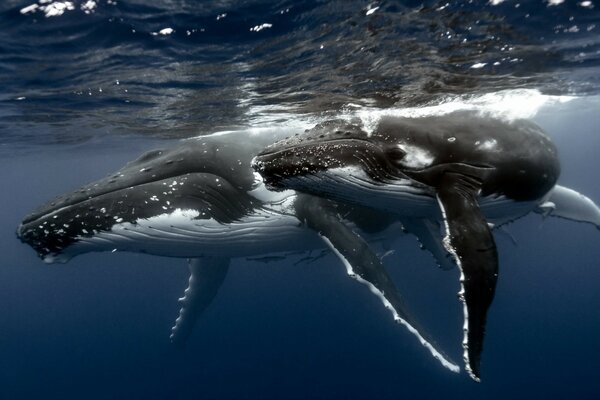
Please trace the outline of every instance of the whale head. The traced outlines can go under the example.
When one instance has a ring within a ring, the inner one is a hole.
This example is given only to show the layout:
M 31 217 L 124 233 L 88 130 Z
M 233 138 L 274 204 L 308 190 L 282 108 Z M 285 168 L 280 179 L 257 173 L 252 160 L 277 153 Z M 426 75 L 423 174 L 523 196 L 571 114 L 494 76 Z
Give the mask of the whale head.
M 72 192 L 64 194 L 33 211 L 23 219 L 17 230 L 17 237 L 29 245 L 47 262 L 65 262 L 74 256 L 83 252 L 108 250 L 130 246 L 138 239 L 144 241 L 143 233 L 136 232 L 137 236 L 123 235 L 129 229 L 141 226 L 141 222 L 148 226 L 162 216 L 161 224 L 170 218 L 185 218 L 196 221 L 209 220 L 219 223 L 230 222 L 249 212 L 257 201 L 245 193 L 252 186 L 255 178 L 249 164 L 249 157 L 242 158 L 240 146 L 213 142 L 205 140 L 189 140 L 180 146 L 169 150 L 157 150 L 148 152 L 112 174 Z M 167 238 L 174 233 L 154 231 L 151 235 Z M 223 162 L 227 163 L 227 168 L 222 167 Z M 119 227 L 119 234 L 114 230 Z

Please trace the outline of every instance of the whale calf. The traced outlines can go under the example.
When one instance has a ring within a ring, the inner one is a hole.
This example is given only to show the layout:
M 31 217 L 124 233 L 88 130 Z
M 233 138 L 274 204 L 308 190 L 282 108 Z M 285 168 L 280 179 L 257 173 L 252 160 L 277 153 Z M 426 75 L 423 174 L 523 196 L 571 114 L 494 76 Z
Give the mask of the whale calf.
M 18 227 L 17 234 L 22 241 L 34 248 L 45 262 L 65 262 L 80 254 L 97 251 L 129 251 L 189 259 L 190 278 L 171 337 L 174 343 L 184 343 L 191 332 L 197 318 L 214 298 L 226 276 L 231 259 L 253 257 L 260 259 L 282 258 L 289 252 L 328 248 L 340 259 L 352 277 L 369 287 L 392 313 L 395 320 L 405 326 L 445 368 L 458 372 L 460 368 L 440 351 L 412 315 L 379 259 L 363 238 L 380 239 L 397 234 L 401 226 L 388 216 L 368 208 L 349 205 L 290 190 L 279 192 L 267 190 L 260 176 L 252 169 L 250 162 L 264 147 L 290 134 L 283 129 L 253 129 L 243 131 L 223 132 L 186 140 L 172 149 L 150 151 L 112 174 L 73 192 L 65 194 L 31 212 Z
M 253 161 L 253 166 L 263 177 L 268 186 L 275 190 L 292 189 L 322 197 L 394 213 L 439 260 L 444 260 L 443 252 L 450 255 L 461 271 L 459 297 L 463 303 L 464 323 L 463 356 L 466 369 L 473 380 L 480 381 L 480 364 L 487 313 L 494 297 L 498 272 L 498 257 L 492 229 L 533 212 L 591 223 L 600 228 L 600 209 L 588 198 L 572 190 L 556 184 L 560 171 L 557 149 L 539 126 L 526 120 L 507 121 L 470 112 L 461 111 L 439 116 L 407 118 L 384 116 L 372 131 L 366 131 L 360 122 L 330 121 L 266 147 Z

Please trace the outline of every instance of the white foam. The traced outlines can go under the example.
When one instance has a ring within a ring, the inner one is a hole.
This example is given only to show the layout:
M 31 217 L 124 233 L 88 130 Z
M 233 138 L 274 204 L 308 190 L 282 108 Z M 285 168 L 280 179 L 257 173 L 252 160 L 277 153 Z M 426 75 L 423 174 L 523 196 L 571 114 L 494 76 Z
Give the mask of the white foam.
M 46 6 L 41 6 L 40 9 L 45 13 L 45 17 L 53 17 L 60 16 L 67 11 L 71 11 L 75 9 L 75 7 L 73 3 L 69 1 L 63 2 L 57 2 L 51 3 Z
M 305 123 L 298 123 L 294 124 L 293 121 L 289 124 L 273 124 L 268 126 L 256 127 L 251 127 L 243 129 L 218 131 L 212 133 L 207 135 L 203 134 L 184 140 L 195 140 L 200 141 L 216 137 L 231 136 L 239 136 L 239 140 L 246 140 L 250 137 L 269 136 L 273 137 L 273 141 L 277 140 L 298 132 L 311 126 Z
M 38 0 L 38 2 L 22 8 L 20 10 L 20 14 L 26 14 L 35 13 L 39 11 L 43 12 L 46 18 L 62 16 L 66 12 L 75 10 L 75 2 L 71 1 Z M 97 2 L 93 0 L 88 0 L 81 3 L 79 7 L 85 14 L 91 14 L 97 9 Z M 107 4 L 112 4 L 109 0 Z
M 546 107 L 568 102 L 577 98 L 573 96 L 555 96 L 545 95 L 535 89 L 515 89 L 480 95 L 468 95 L 457 97 L 449 97 L 434 105 L 418 107 L 380 109 L 373 107 L 358 106 L 346 107 L 341 117 L 350 121 L 357 117 L 362 121 L 367 132 L 372 132 L 383 116 L 390 116 L 414 118 L 445 115 L 456 111 L 473 111 L 483 115 L 510 121 L 518 119 L 529 119 L 534 117 Z
M 89 14 L 93 12 L 96 8 L 97 7 L 97 3 L 96 2 L 92 0 L 88 0 L 82 4 L 80 8 L 84 13 Z

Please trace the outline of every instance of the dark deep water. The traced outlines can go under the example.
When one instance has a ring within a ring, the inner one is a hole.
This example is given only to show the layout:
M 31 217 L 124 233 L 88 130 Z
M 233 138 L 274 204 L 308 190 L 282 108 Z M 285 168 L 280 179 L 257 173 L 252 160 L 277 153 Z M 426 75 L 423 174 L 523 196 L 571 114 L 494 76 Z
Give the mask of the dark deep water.
M 263 263 L 237 260 L 213 305 L 205 312 L 184 352 L 174 351 L 168 338 L 188 276 L 184 260 L 134 254 L 86 253 L 64 265 L 45 265 L 13 233 L 24 214 L 50 198 L 107 174 L 150 148 L 167 145 L 177 139 L 238 127 L 276 125 L 308 126 L 330 116 L 360 117 L 368 122 L 378 114 L 416 112 L 441 104 L 492 110 L 498 114 L 533 118 L 554 139 L 560 151 L 563 171 L 560 182 L 600 202 L 599 165 L 600 127 L 600 5 L 595 1 L 497 1 L 387 2 L 329 1 L 80 1 L 4 0 L 0 5 L 0 249 L 0 399 L 236 399 L 505 398 L 600 399 L 599 361 L 600 235 L 595 227 L 531 215 L 508 226 L 516 246 L 507 234 L 497 234 L 502 274 L 489 318 L 480 384 L 441 368 L 363 287 L 346 277 L 345 269 L 331 256 L 311 264 L 294 264 L 296 260 Z M 462 313 L 457 297 L 458 271 L 438 271 L 429 255 L 419 250 L 413 237 L 401 237 L 385 263 L 446 352 L 460 361 Z

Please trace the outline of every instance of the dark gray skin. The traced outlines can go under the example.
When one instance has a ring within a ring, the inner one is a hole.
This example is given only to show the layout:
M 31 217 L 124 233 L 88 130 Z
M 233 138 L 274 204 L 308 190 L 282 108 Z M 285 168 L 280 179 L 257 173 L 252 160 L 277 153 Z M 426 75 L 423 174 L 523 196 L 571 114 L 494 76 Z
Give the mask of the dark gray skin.
M 469 112 L 460 112 L 442 116 L 415 118 L 384 117 L 370 136 L 358 125 L 333 121 L 320 125 L 309 131 L 277 142 L 264 149 L 255 159 L 254 167 L 273 188 L 289 188 L 285 178 L 309 174 L 337 167 L 359 166 L 376 181 L 383 183 L 387 180 L 409 178 L 435 188 L 442 171 L 452 168 L 475 167 L 484 178 L 481 183 L 481 195 L 501 194 L 518 201 L 535 200 L 547 193 L 554 185 L 560 173 L 560 167 L 555 146 L 539 127 L 531 122 L 520 120 L 510 123 L 495 119 L 481 117 Z M 407 155 L 397 146 L 400 141 L 427 149 L 435 156 L 434 164 L 426 168 L 413 168 L 402 164 Z M 496 140 L 496 147 L 492 149 L 480 146 L 491 139 Z
M 393 220 L 376 210 L 339 203 L 305 194 L 294 195 L 293 207 L 278 215 L 275 210 L 278 200 L 271 204 L 266 192 L 261 199 L 252 195 L 258 183 L 250 160 L 265 146 L 289 134 L 277 129 L 267 129 L 258 133 L 243 131 L 211 135 L 185 141 L 173 148 L 148 152 L 106 177 L 58 197 L 35 210 L 24 218 L 17 231 L 18 239 L 31 246 L 46 262 L 65 261 L 82 252 L 107 250 L 101 245 L 84 247 L 81 251 L 74 249 L 83 242 L 108 233 L 115 234 L 110 247 L 120 250 L 128 250 L 131 241 L 145 244 L 140 251 L 161 255 L 164 248 L 157 252 L 156 242 L 148 242 L 150 236 L 138 234 L 125 238 L 113 231 L 114 227 L 126 224 L 125 230 L 130 232 L 144 221 L 157 215 L 171 214 L 177 209 L 189 209 L 199 211 L 193 226 L 200 227 L 211 220 L 217 221 L 222 228 L 210 228 L 224 240 L 224 231 L 236 240 L 243 235 L 232 235 L 228 228 L 248 216 L 260 215 L 261 210 L 271 209 L 269 220 L 284 219 L 293 214 L 299 223 L 287 230 L 306 227 L 307 236 L 284 244 L 285 248 L 297 248 L 301 251 L 309 250 L 320 237 L 316 248 L 328 246 L 352 267 L 354 277 L 370 284 L 393 309 L 398 321 L 408 326 L 421 340 L 425 340 L 431 353 L 447 367 L 458 372 L 458 368 L 433 347 L 432 341 L 413 317 L 378 257 L 372 253 L 364 239 L 353 231 L 357 227 L 366 234 L 384 231 Z M 180 314 L 172 331 L 171 340 L 177 344 L 184 344 L 198 317 L 211 302 L 226 276 L 231 258 L 245 257 L 247 250 L 212 253 L 204 248 L 206 244 L 199 239 L 184 250 L 174 248 L 174 241 L 168 241 L 171 235 L 181 235 L 181 228 L 171 225 L 152 232 L 153 237 L 162 237 L 168 245 L 170 257 L 189 257 L 190 281 L 181 302 Z M 280 231 L 255 236 L 255 231 L 270 231 L 269 224 L 265 229 L 256 224 L 242 229 L 252 243 L 250 255 L 268 254 L 281 245 Z
M 114 216 L 130 222 L 164 212 L 179 207 L 188 207 L 205 211 L 207 218 L 211 217 L 223 223 L 231 222 L 250 212 L 261 204 L 246 194 L 251 189 L 254 179 L 253 172 L 249 166 L 249 158 L 268 142 L 241 144 L 226 138 L 220 141 L 208 140 L 190 140 L 172 149 L 149 151 L 111 175 L 87 185 L 73 192 L 62 195 L 35 210 L 24 218 L 17 232 L 20 239 L 33 247 L 42 258 L 48 254 L 58 254 L 81 236 L 92 236 L 94 231 L 110 230 L 114 222 Z M 186 187 L 168 196 L 170 204 L 154 202 L 148 203 L 143 201 L 154 194 L 162 194 L 165 189 L 164 183 L 180 177 L 186 177 Z M 64 222 L 69 226 L 59 233 L 54 231 L 50 234 L 44 232 L 54 223 L 61 227 Z M 61 209 L 57 219 L 51 214 Z M 218 184 L 214 178 L 220 178 Z
M 417 118 L 383 117 L 370 136 L 360 125 L 337 122 L 322 124 L 302 134 L 282 140 L 266 148 L 254 160 L 254 167 L 272 188 L 301 190 L 316 195 L 324 195 L 319 189 L 319 185 L 297 187 L 299 180 L 295 178 L 311 175 L 317 180 L 331 171 L 346 167 L 354 167 L 365 172 L 371 184 L 384 186 L 400 180 L 407 180 L 415 187 L 422 187 L 425 194 L 429 190 L 437 200 L 446 225 L 445 247 L 454 257 L 462 272 L 461 281 L 463 289 L 460 295 L 466 306 L 467 330 L 465 334 L 465 360 L 468 371 L 477 382 L 480 376 L 480 359 L 482 350 L 487 312 L 493 300 L 498 273 L 498 257 L 493 236 L 478 203 L 479 196 L 502 195 L 518 202 L 538 200 L 551 190 L 558 178 L 560 169 L 556 148 L 540 127 L 530 122 L 521 120 L 510 122 L 480 116 L 470 112 L 459 112 L 446 115 Z M 367 196 L 356 196 L 352 202 L 377 208 L 377 202 Z M 331 197 L 331 189 L 326 196 Z

